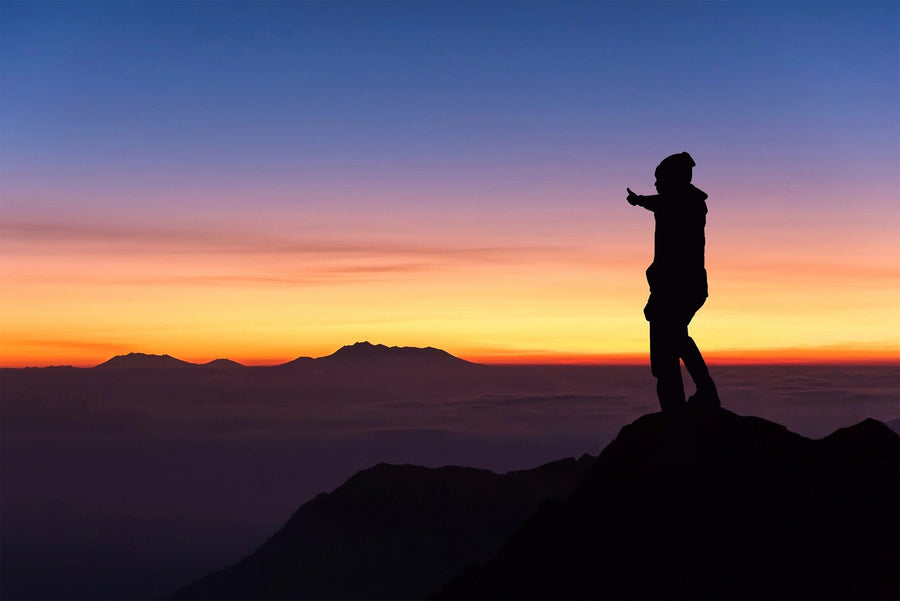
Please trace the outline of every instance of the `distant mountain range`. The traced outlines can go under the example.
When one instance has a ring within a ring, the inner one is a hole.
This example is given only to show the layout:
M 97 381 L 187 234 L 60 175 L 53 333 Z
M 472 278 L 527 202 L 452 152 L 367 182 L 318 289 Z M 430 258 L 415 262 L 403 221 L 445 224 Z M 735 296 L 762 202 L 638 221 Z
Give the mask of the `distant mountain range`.
M 357 474 L 332 493 L 320 495 L 300 508 L 280 531 L 242 562 L 178 590 L 174 599 L 344 599 L 351 598 L 548 599 L 744 598 L 773 599 L 898 598 L 900 587 L 900 437 L 879 421 L 867 420 L 819 440 L 809 440 L 773 422 L 715 409 L 693 410 L 680 421 L 651 413 L 626 426 L 598 458 L 570 459 L 503 476 L 476 469 L 378 465 Z
M 381 344 L 372 344 L 366 341 L 341 347 L 333 354 L 318 358 L 300 357 L 276 367 L 318 366 L 353 367 L 359 368 L 393 366 L 427 367 L 431 366 L 438 367 L 472 365 L 468 362 L 440 349 L 429 347 L 391 347 Z M 116 356 L 96 366 L 97 368 L 158 369 L 196 367 L 235 368 L 244 366 L 237 362 L 227 359 L 219 359 L 203 364 L 187 362 L 168 355 L 158 355 L 139 353 Z

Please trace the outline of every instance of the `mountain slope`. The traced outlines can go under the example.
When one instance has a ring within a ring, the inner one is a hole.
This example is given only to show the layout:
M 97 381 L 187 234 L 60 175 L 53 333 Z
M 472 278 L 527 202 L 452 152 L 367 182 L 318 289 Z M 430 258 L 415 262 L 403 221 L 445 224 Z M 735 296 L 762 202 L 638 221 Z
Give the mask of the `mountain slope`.
M 282 529 L 253 554 L 235 566 L 209 576 L 176 592 L 173 599 L 363 598 L 367 599 L 424 598 L 471 561 L 488 561 L 497 551 L 505 540 L 543 500 L 570 496 L 595 459 L 586 455 L 578 460 L 561 460 L 530 470 L 499 475 L 486 470 L 458 467 L 429 468 L 380 464 L 356 474 L 331 494 L 321 494 L 298 509 Z
M 719 410 L 693 411 L 685 421 L 671 424 L 660 414 L 646 415 L 624 429 L 601 454 L 579 491 L 566 501 L 543 506 L 507 543 L 499 555 L 486 566 L 470 569 L 439 591 L 437 598 L 483 599 L 514 598 L 719 598 L 801 599 L 898 598 L 900 579 L 900 438 L 883 424 L 870 419 L 819 440 L 808 440 L 774 423 Z

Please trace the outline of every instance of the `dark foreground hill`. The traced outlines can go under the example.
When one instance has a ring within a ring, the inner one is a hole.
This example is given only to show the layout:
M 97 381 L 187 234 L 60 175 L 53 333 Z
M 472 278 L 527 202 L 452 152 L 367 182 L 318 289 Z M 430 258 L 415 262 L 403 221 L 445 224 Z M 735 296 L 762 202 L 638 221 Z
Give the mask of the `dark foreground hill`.
M 814 599 L 899 598 L 900 581 L 900 437 L 879 421 L 868 420 L 819 440 L 806 439 L 773 422 L 716 409 L 694 411 L 676 422 L 651 413 L 626 426 L 596 460 L 586 456 L 502 476 L 482 470 L 379 465 L 359 473 L 329 495 L 320 495 L 299 509 L 281 530 L 245 561 L 177 591 L 175 599 L 295 598 L 405 598 L 528 599 L 593 598 Z
M 606 598 L 809 599 L 899 598 L 900 594 L 900 443 L 897 434 L 881 423 L 870 419 L 819 440 L 809 440 L 760 418 L 740 417 L 724 410 L 694 412 L 681 426 L 668 425 L 661 414 L 648 415 L 627 426 L 601 454 L 581 489 L 568 500 L 543 506 L 488 565 L 471 569 L 442 588 L 437 598 L 494 599 Z
M 378 599 L 425 598 L 472 561 L 487 561 L 497 553 L 503 543 L 544 500 L 565 498 L 571 495 L 596 458 L 585 455 L 580 460 L 564 459 L 534 469 L 499 475 L 486 470 L 460 467 L 427 468 L 409 465 L 400 466 L 381 464 L 358 473 L 330 494 L 321 494 L 298 509 L 282 529 L 242 562 L 176 591 L 174 599 Z

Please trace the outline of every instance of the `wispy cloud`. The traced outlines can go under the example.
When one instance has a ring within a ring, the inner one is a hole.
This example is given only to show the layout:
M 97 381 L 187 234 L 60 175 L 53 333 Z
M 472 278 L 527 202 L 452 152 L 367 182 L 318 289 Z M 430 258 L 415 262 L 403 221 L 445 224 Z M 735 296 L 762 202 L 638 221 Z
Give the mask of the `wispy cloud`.
M 360 265 L 308 268 L 295 275 L 256 275 L 250 274 L 208 275 L 138 278 L 128 280 L 124 283 L 143 285 L 212 286 L 250 285 L 255 286 L 287 286 L 344 283 L 375 280 L 399 274 L 427 273 L 446 268 L 442 263 L 424 263 Z
M 875 262 L 870 258 L 855 260 L 852 255 L 846 258 L 828 256 L 817 259 L 793 260 L 788 258 L 776 261 L 764 261 L 749 259 L 732 259 L 729 263 L 721 265 L 721 269 L 734 274 L 734 277 L 750 281 L 757 281 L 761 279 L 786 278 L 794 282 L 824 279 L 834 280 L 839 278 L 843 282 L 860 280 L 871 281 L 900 281 L 900 268 L 892 261 Z
M 399 257 L 422 256 L 452 260 L 495 262 L 516 261 L 539 254 L 559 254 L 573 251 L 572 247 L 557 245 L 484 245 L 462 246 L 412 243 L 361 235 L 340 239 L 337 233 L 311 233 L 307 235 L 289 236 L 249 230 L 245 231 L 217 228 L 146 227 L 130 225 L 37 222 L 0 222 L 0 231 L 4 252 L 21 253 L 51 253 L 63 250 L 87 254 L 108 252 L 144 254 L 213 253 L 284 255 L 373 256 L 392 256 Z M 348 269 L 363 271 L 369 268 L 363 266 Z M 374 267 L 373 271 L 383 271 L 383 267 Z
M 403 279 L 453 271 L 463 273 L 480 267 L 530 265 L 546 260 L 570 263 L 579 259 L 577 249 L 559 245 L 484 245 L 429 241 L 424 235 L 422 244 L 408 236 L 377 238 L 375 234 L 341 237 L 312 232 L 268 234 L 259 230 L 230 228 L 150 227 L 124 225 L 21 221 L 0 223 L 0 248 L 7 260 L 4 279 L 22 284 L 65 284 L 81 286 L 284 287 L 353 284 Z M 59 259 L 69 268 L 43 268 Z M 42 268 L 17 267 L 38 260 Z

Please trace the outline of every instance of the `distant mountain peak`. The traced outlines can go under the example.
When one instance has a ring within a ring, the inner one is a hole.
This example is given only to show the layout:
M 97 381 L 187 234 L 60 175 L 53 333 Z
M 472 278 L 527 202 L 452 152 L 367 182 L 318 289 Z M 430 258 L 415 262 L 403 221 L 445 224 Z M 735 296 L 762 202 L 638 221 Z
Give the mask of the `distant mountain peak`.
M 132 352 L 125 355 L 119 355 L 112 358 L 107 361 L 96 366 L 99 368 L 173 368 L 194 366 L 195 364 L 180 360 L 167 354 L 159 355 Z
M 467 364 L 468 362 L 440 349 L 432 347 L 409 347 L 387 346 L 383 344 L 373 344 L 368 341 L 362 341 L 342 347 L 332 354 L 318 359 L 327 362 L 339 362 L 357 365 L 393 363 L 434 364 Z
M 339 350 L 350 349 L 385 349 L 390 348 L 383 344 L 373 344 L 368 341 L 360 341 L 350 345 L 345 345 Z
M 201 365 L 204 367 L 227 368 L 236 367 L 244 367 L 244 365 L 238 362 L 228 359 L 223 358 L 219 358 L 205 363 Z
M 415 347 L 389 347 L 383 344 L 373 344 L 368 341 L 360 341 L 353 344 L 343 346 L 331 355 L 344 354 L 384 354 L 389 353 L 391 349 L 410 348 L 417 348 Z

